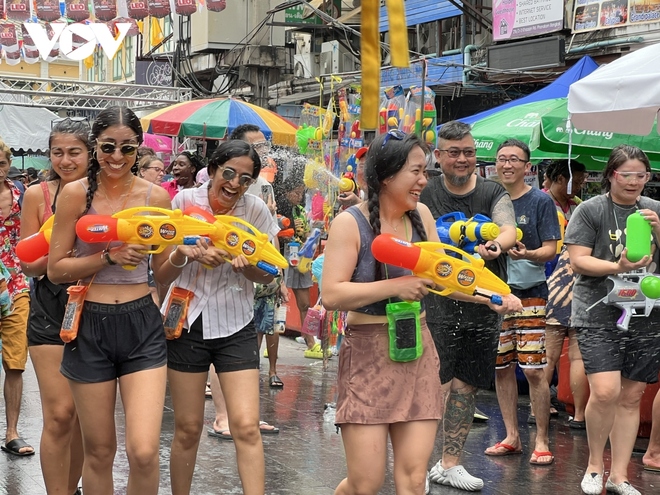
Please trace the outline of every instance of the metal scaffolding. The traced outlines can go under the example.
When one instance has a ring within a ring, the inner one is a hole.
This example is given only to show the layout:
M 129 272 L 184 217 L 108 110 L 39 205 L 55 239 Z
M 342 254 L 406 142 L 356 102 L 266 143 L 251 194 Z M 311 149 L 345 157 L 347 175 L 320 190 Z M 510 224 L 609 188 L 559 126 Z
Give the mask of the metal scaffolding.
M 34 78 L 0 76 L 0 87 L 1 103 L 14 105 L 44 107 L 55 111 L 61 109 L 100 110 L 110 106 L 126 106 L 134 110 L 144 110 L 155 109 L 192 99 L 192 90 L 188 88 L 163 87 L 142 85 Z

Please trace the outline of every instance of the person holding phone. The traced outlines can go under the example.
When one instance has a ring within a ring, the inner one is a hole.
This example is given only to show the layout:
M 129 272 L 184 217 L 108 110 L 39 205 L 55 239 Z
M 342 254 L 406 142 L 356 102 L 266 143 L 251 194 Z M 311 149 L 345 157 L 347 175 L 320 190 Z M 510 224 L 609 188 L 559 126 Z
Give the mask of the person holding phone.
M 439 241 L 434 220 L 428 207 L 418 201 L 426 183 L 426 146 L 418 136 L 405 134 L 397 130 L 378 136 L 371 145 L 366 157 L 366 177 L 368 188 L 368 199 L 338 215 L 332 223 L 326 247 L 323 274 L 323 303 L 327 310 L 347 311 L 347 325 L 338 367 L 338 393 L 335 423 L 340 426 L 347 462 L 347 476 L 335 490 L 335 495 L 377 494 L 385 479 L 388 436 L 394 452 L 394 479 L 397 493 L 423 494 L 425 490 L 427 464 L 433 450 L 438 421 L 442 416 L 442 394 L 439 373 L 440 364 L 433 340 L 425 321 L 425 310 L 414 304 L 405 307 L 414 321 L 406 321 L 398 311 L 403 301 L 420 302 L 434 284 L 432 280 L 415 277 L 407 270 L 377 262 L 371 251 L 371 243 L 381 232 L 409 242 Z M 418 343 L 421 338 L 422 353 L 403 360 L 397 352 Z M 392 333 L 399 333 L 403 342 L 389 343 L 388 316 L 398 321 Z M 517 308 L 516 298 L 505 297 L 499 312 Z M 487 299 L 458 295 L 462 299 L 492 305 Z M 396 348 L 394 355 L 389 351 L 394 344 Z

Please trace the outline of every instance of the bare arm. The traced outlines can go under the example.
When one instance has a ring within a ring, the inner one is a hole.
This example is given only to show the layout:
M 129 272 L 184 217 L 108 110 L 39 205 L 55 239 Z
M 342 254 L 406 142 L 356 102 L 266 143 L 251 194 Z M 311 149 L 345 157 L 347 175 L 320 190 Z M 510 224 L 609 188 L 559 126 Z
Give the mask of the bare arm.
M 524 259 L 538 263 L 544 263 L 551 260 L 555 257 L 557 248 L 557 240 L 545 240 L 540 248 L 533 250 L 527 250 L 523 242 L 517 241 L 515 247 L 509 251 L 509 256 L 515 260 Z
M 567 245 L 571 265 L 574 271 L 579 274 L 595 277 L 600 277 L 628 272 L 648 265 L 651 261 L 650 257 L 646 256 L 636 263 L 632 263 L 627 260 L 627 251 L 625 248 L 618 262 L 606 261 L 592 256 L 592 248 L 575 244 Z
M 62 188 L 56 205 L 57 211 L 52 231 L 48 263 L 48 276 L 52 282 L 57 284 L 71 282 L 88 277 L 101 270 L 105 265 L 99 253 L 80 258 L 72 257 L 76 237 L 75 228 L 76 223 L 83 213 L 86 203 L 86 192 L 77 181 L 66 185 Z
M 499 243 L 502 250 L 506 252 L 514 246 L 516 242 L 515 213 L 512 202 L 509 195 L 505 194 L 495 205 L 492 212 L 492 219 L 500 228 L 500 233 L 494 242 Z
M 357 264 L 359 248 L 359 231 L 355 220 L 349 213 L 341 213 L 332 223 L 325 251 L 323 275 L 323 304 L 328 310 L 350 311 L 367 305 L 393 297 L 399 297 L 405 300 L 419 300 L 428 293 L 427 286 L 434 285 L 431 280 L 410 276 L 372 282 L 358 283 L 350 281 L 354 270 Z
M 41 187 L 30 187 L 25 192 L 21 212 L 21 239 L 24 239 L 38 232 L 42 225 L 40 211 L 40 205 L 44 204 L 44 197 Z M 21 266 L 25 275 L 29 277 L 38 277 L 46 274 L 47 269 L 48 257 L 45 256 L 31 263 L 27 263 L 21 262 Z

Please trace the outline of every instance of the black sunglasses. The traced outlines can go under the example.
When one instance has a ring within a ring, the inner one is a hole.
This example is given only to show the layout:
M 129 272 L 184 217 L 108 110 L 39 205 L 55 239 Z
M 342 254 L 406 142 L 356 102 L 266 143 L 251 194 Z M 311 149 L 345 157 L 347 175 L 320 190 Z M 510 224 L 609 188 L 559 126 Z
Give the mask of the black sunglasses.
M 114 153 L 117 148 L 119 147 L 120 152 L 124 155 L 130 156 L 136 153 L 139 145 L 135 144 L 124 144 L 120 146 L 114 143 L 108 142 L 98 142 L 99 147 L 103 153 L 110 154 Z
M 396 129 L 391 129 L 393 130 L 388 131 L 384 139 L 382 144 L 381 149 L 384 148 L 388 141 L 392 138 L 396 139 L 397 140 L 402 140 L 406 137 L 406 133 L 400 130 Z
M 237 173 L 233 168 L 224 167 L 221 172 L 222 178 L 229 182 L 233 180 L 237 175 Z M 251 175 L 247 174 L 240 175 L 238 180 L 241 187 L 246 187 L 251 185 L 254 181 Z

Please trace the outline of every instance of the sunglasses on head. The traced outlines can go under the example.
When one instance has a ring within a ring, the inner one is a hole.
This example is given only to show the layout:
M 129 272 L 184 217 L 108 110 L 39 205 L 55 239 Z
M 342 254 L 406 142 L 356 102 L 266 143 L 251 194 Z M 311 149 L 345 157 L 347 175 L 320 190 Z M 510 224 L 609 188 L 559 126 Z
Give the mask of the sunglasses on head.
M 99 142 L 98 144 L 100 149 L 103 153 L 110 154 L 114 153 L 117 148 L 119 148 L 120 152 L 124 155 L 130 156 L 136 153 L 139 145 L 135 144 L 128 144 L 118 145 L 114 143 L 110 142 Z
M 392 138 L 393 138 L 400 141 L 404 139 L 406 137 L 406 133 L 400 130 L 396 129 L 391 129 L 393 130 L 388 131 L 383 141 L 381 148 L 384 148 L 388 141 Z
M 237 172 L 234 169 L 226 167 L 221 169 L 221 174 L 223 179 L 230 182 L 237 176 Z M 251 185 L 254 181 L 251 175 L 247 174 L 243 174 L 239 176 L 238 182 L 241 187 L 246 187 Z

